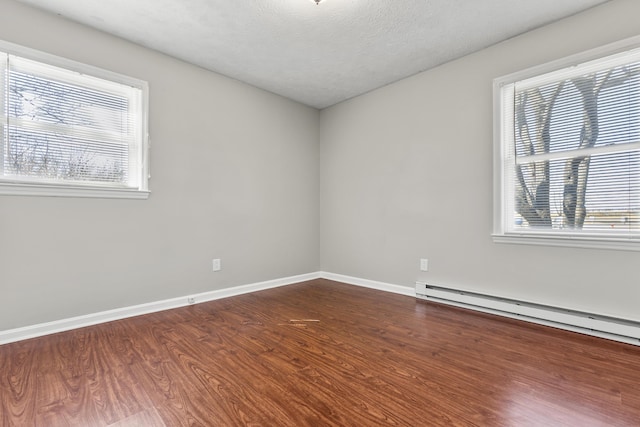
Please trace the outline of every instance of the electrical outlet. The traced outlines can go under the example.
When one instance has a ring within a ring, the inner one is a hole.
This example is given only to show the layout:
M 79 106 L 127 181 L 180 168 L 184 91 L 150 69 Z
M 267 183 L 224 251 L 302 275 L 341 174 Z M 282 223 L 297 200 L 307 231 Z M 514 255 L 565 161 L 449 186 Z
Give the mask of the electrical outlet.
M 214 272 L 220 271 L 221 269 L 221 260 L 219 259 L 213 259 L 212 266 Z
M 428 271 L 428 259 L 420 259 L 420 270 L 425 272 Z
M 187 302 L 188 300 L 188 304 L 195 304 L 196 300 L 195 297 L 191 296 L 189 298 L 188 296 Z

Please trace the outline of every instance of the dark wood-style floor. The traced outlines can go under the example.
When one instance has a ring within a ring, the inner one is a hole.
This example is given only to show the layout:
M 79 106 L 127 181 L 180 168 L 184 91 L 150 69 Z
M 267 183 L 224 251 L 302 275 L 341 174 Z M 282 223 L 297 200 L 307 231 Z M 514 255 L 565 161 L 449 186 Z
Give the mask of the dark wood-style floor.
M 640 347 L 623 344 L 426 302 L 407 297 L 321 280 L 314 281 L 225 299 L 0 346 L 0 421 L 2 426 L 354 426 L 398 425 L 403 426 L 640 426 Z

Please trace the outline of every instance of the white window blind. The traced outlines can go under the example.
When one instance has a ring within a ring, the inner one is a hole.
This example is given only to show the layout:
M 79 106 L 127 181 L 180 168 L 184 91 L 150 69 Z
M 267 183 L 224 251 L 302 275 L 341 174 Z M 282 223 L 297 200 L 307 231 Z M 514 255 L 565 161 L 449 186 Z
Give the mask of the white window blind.
M 115 197 L 134 192 L 147 192 L 145 84 L 125 77 L 69 62 L 73 69 L 58 66 L 13 54 L 2 53 L 2 85 L 0 92 L 3 133 L 0 191 L 11 194 L 36 188 L 36 194 L 50 195 L 46 192 L 67 188 L 73 189 L 73 193 L 51 195 L 83 195 L 83 188 L 89 195 Z M 120 190 L 116 194 L 107 190 Z
M 500 79 L 496 83 L 499 119 L 496 134 L 497 151 L 496 216 L 494 236 L 501 237 L 535 238 L 537 243 L 572 239 L 576 241 L 640 243 L 640 49 L 626 51 L 523 78 L 518 75 Z M 623 248 L 639 248 L 627 245 Z

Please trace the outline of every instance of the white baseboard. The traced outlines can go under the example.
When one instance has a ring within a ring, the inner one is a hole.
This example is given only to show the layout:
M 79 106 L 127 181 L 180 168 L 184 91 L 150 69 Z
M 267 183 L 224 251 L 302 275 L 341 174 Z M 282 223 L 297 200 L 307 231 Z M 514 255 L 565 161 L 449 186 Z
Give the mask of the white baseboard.
M 365 279 L 322 271 L 319 274 L 321 278 L 358 286 L 404 295 L 408 296 L 415 297 L 415 288 L 403 286 L 393 284 Z
M 194 303 L 200 303 L 273 288 L 315 279 L 322 277 L 319 272 L 294 276 L 218 290 L 195 294 L 159 301 L 121 308 L 38 324 L 4 331 L 0 331 L 0 345 L 46 335 L 98 324 L 185 306 L 190 305 L 189 298 L 193 299 Z
M 633 332 L 636 325 L 622 319 L 623 324 L 609 324 L 607 319 L 584 317 L 570 321 L 572 314 L 560 313 L 552 308 L 539 310 L 505 301 L 481 301 L 483 296 L 465 295 L 453 296 L 448 293 L 438 293 L 432 289 L 427 294 L 424 283 L 416 283 L 416 288 L 403 286 L 327 272 L 321 271 L 283 278 L 190 295 L 95 313 L 8 330 L 0 331 L 0 345 L 98 324 L 190 305 L 293 284 L 321 278 L 363 287 L 407 296 L 420 298 L 451 305 L 531 322 L 636 345 L 640 345 L 640 327 L 637 333 Z

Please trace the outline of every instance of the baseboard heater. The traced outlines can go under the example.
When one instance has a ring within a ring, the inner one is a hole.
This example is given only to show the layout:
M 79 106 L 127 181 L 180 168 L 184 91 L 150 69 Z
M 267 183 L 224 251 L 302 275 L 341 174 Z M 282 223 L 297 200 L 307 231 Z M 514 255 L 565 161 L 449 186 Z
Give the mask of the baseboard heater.
M 418 298 L 488 313 L 519 319 L 545 325 L 628 343 L 640 346 L 640 322 L 593 314 L 534 303 L 521 301 L 427 284 L 423 282 L 416 282 L 416 297 Z

